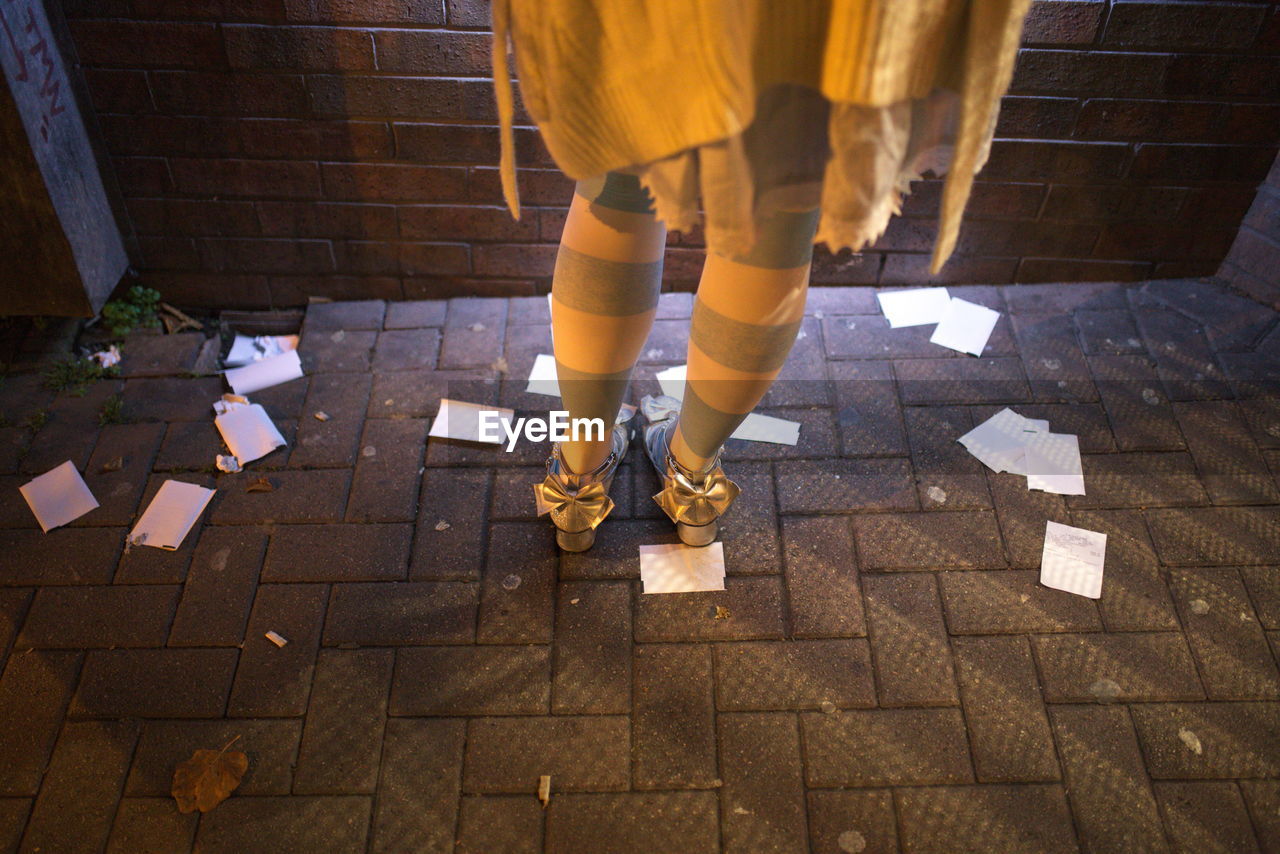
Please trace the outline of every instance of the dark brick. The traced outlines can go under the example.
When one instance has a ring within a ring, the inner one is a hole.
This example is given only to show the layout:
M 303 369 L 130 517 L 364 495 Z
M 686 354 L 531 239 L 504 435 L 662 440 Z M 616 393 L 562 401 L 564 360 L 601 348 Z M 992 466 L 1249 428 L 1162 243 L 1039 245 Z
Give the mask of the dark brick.
M 1257 777 L 1275 777 L 1280 769 L 1280 759 L 1273 748 L 1280 736 L 1280 707 L 1275 703 L 1238 703 L 1157 704 L 1134 706 L 1132 713 L 1151 777 L 1155 779 L 1203 779 Z M 1181 734 L 1184 730 L 1194 734 L 1202 746 L 1198 754 L 1183 741 Z
M 355 201 L 402 201 L 407 202 L 450 201 L 462 198 L 466 184 L 465 169 L 454 167 L 360 163 L 352 164 L 328 162 L 322 164 L 322 178 L 325 199 Z
M 395 678 L 392 685 L 390 711 L 391 715 L 470 715 L 545 714 L 548 709 L 550 690 L 550 656 L 546 647 L 469 646 L 403 649 L 399 652 Z
M 320 641 L 320 633 L 325 614 L 326 588 L 315 584 L 272 584 L 259 587 L 246 631 L 228 707 L 228 715 L 234 717 L 299 716 L 305 714 L 312 678 L 313 664 Z M 287 644 L 279 648 L 265 636 L 267 631 L 275 631 L 287 640 Z
M 406 579 L 412 529 L 409 525 L 286 525 L 275 528 L 262 572 L 262 581 L 273 582 L 326 581 L 381 581 Z
M 897 804 L 902 823 L 904 848 L 909 851 L 940 852 L 959 850 L 995 850 L 1033 854 L 1045 852 L 1068 852 L 1076 850 L 1072 822 L 1062 787 L 1055 785 L 1022 785 L 1018 786 L 953 786 L 934 788 L 903 789 L 898 795 Z
M 291 468 L 350 468 L 356 464 L 360 436 L 364 428 L 363 413 L 354 417 L 334 416 L 326 421 L 320 421 L 313 416 L 302 418 L 296 432 L 295 444 L 289 456 L 289 463 Z M 319 374 L 316 379 L 332 376 L 347 377 L 352 375 L 333 375 Z M 328 410 L 319 410 L 329 414 Z
M 352 204 L 307 202 L 258 201 L 257 207 L 262 233 L 269 236 L 290 237 L 329 237 L 340 235 L 351 238 L 395 237 L 397 232 L 396 210 L 393 206 L 364 203 Z M 292 132 L 287 139 L 293 147 L 303 143 L 293 141 L 302 131 L 290 122 L 289 128 Z M 356 305 L 368 305 L 364 300 L 348 303 L 315 304 L 310 308 Z M 273 137 L 283 137 L 280 127 L 272 127 Z M 351 326 L 346 328 L 367 328 L 362 326 Z M 349 123 L 342 123 L 343 128 L 349 127 Z M 310 134 L 309 139 L 320 134 Z M 319 145 L 318 141 L 307 144 Z
M 1139 335 L 1132 315 L 1128 310 L 1116 309 L 1080 310 L 1073 314 L 1084 351 L 1090 355 L 1109 354 L 1145 354 L 1145 346 Z
M 748 852 L 807 852 L 805 798 L 798 724 L 793 714 L 720 714 L 718 724 L 724 781 L 720 796 L 722 837 L 725 850 Z
M 169 638 L 170 646 L 237 646 L 243 639 L 268 538 L 260 529 L 211 527 L 202 531 L 186 579 Z
M 1077 136 L 1092 139 L 1149 141 L 1155 139 L 1166 141 L 1186 140 L 1191 141 L 1212 138 L 1221 124 L 1223 109 L 1220 104 L 1201 102 L 1171 102 L 1088 99 L 1082 107 L 1076 127 Z
M 1251 45 L 1265 13 L 1262 8 L 1239 5 L 1222 6 L 1210 3 L 1196 3 L 1170 9 L 1158 3 L 1135 2 L 1119 4 L 1109 17 L 1102 42 L 1134 48 L 1175 49 L 1215 49 L 1244 48 Z
M 632 660 L 631 595 L 630 584 L 619 582 L 576 582 L 560 584 L 557 591 L 553 711 L 558 714 L 625 714 L 630 711 L 632 695 L 631 664 Z
M 478 718 L 469 722 L 462 788 L 467 792 L 536 793 L 539 775 L 550 774 L 559 792 L 625 790 L 629 783 L 630 732 L 627 718 L 610 716 L 575 717 Z
M 881 706 L 955 705 L 959 702 L 949 646 L 936 584 L 931 576 L 898 574 L 889 576 L 869 576 L 863 581 Z
M 996 140 L 992 145 L 991 158 L 983 173 L 985 178 L 1041 179 L 1046 175 L 1071 175 L 1077 179 L 1104 179 L 1120 177 L 1130 157 L 1128 146 L 1116 143 L 1043 141 L 1037 140 Z M 1034 254 L 1057 255 L 1063 253 L 1047 251 Z M 1068 235 L 1059 235 L 1056 240 L 1061 241 Z M 1026 228 L 1025 222 L 1019 227 Z
M 386 159 L 392 158 L 392 139 L 386 124 L 381 122 L 323 121 L 288 119 L 246 119 L 238 122 L 242 149 L 247 156 L 329 160 Z M 289 230 L 289 224 L 315 223 L 333 220 L 352 223 L 352 230 L 338 229 L 308 236 L 395 236 L 395 211 L 389 207 L 330 205 L 320 205 L 317 211 L 301 212 L 297 204 L 265 202 L 259 205 L 263 233 L 284 236 L 307 236 L 296 230 Z M 269 224 L 268 212 L 283 214 L 280 222 Z M 288 38 L 293 29 L 280 31 Z M 367 34 L 356 34 L 357 38 L 367 40 Z M 324 30 L 330 33 L 344 33 L 339 30 Z
M 488 366 L 501 351 L 504 338 L 507 306 L 505 300 L 477 298 L 456 298 L 450 300 L 439 360 L 439 367 L 449 369 Z
M 403 118 L 417 121 L 459 117 L 463 110 L 463 87 L 459 81 L 415 77 L 308 74 L 307 90 L 313 114 L 337 117 L 355 116 L 374 118 Z M 461 197 L 461 181 L 459 177 L 457 189 L 456 196 Z M 412 201 L 427 201 L 427 199 L 408 199 Z
M 433 329 L 387 330 L 378 335 L 372 368 L 376 371 L 390 371 L 434 368 L 439 346 L 439 332 Z
M 960 688 L 978 779 L 983 782 L 1022 782 L 1059 780 L 1060 775 L 1034 663 L 1026 640 L 1020 637 L 987 637 L 983 638 L 957 638 L 953 642 L 956 657 Z
M 1280 512 L 1275 508 L 1198 508 L 1153 510 L 1147 517 L 1157 552 L 1164 563 L 1172 565 L 1249 565 L 1274 563 L 1274 557 L 1280 550 Z
M 834 455 L 837 450 L 837 443 L 834 413 L 824 407 L 765 409 L 757 410 L 760 414 L 794 421 L 800 423 L 798 443 L 793 446 L 778 443 L 756 442 L 731 438 L 726 441 L 723 459 L 727 465 L 745 460 L 770 460 L 824 457 Z M 735 464 L 725 470 L 732 478 L 740 469 Z
M 410 576 L 414 579 L 444 579 L 475 580 L 480 578 L 487 532 L 485 514 L 490 488 L 490 474 L 485 470 L 446 469 L 428 469 L 423 477 L 419 517 L 412 559 Z M 435 529 L 439 522 L 447 522 L 449 527 L 443 530 Z
M 0 593 L 0 653 L 7 655 L 11 648 L 10 646 L 22 623 L 32 597 L 32 591 L 17 589 L 2 589 Z
M 1182 623 L 1210 699 L 1224 700 L 1273 699 L 1280 697 L 1280 676 L 1265 637 L 1250 605 L 1248 596 L 1235 569 L 1182 569 L 1171 572 L 1170 585 L 1177 600 Z
M 16 642 L 17 646 L 31 648 L 70 648 L 163 646 L 181 588 L 174 586 L 141 586 L 109 585 L 38 589 Z
M 155 108 L 145 71 L 97 68 L 85 68 L 82 73 L 91 92 L 93 105 L 101 112 L 135 114 L 152 112 Z
M 202 333 L 191 332 L 166 335 L 132 334 L 127 337 L 122 348 L 122 357 L 119 368 L 121 376 L 127 378 L 146 376 L 176 376 L 190 371 L 194 366 L 197 355 L 206 339 Z
M 1166 54 L 1064 50 L 1023 49 L 1019 51 L 1010 92 L 1015 94 L 1040 93 L 1059 95 L 1084 91 L 1098 94 L 1124 97 L 1159 96 L 1164 94 L 1164 77 L 1171 58 Z
M 1018 359 L 992 358 L 977 360 L 949 359 L 919 359 L 894 361 L 894 367 L 903 404 L 919 404 L 1019 402 L 1026 399 L 1029 393 Z
M 1150 362 L 1145 356 L 1100 355 L 1087 357 L 1100 395 L 1110 421 L 1117 446 L 1122 450 L 1182 450 L 1184 443 L 1170 404 L 1161 390 L 1162 384 Z
M 783 636 L 783 622 L 780 579 L 776 577 L 732 577 L 725 579 L 725 591 L 693 593 L 677 595 L 641 594 L 636 611 L 635 637 L 638 642 L 667 641 L 777 639 Z
M 299 75 L 212 71 L 150 71 L 149 78 L 152 93 L 159 112 L 183 115 L 230 116 L 248 115 L 268 117 L 275 116 L 301 116 L 307 112 L 307 101 L 303 78 Z
M 866 631 L 856 569 L 852 533 L 846 520 L 825 518 L 811 519 L 783 519 L 782 528 L 785 551 L 785 573 L 791 630 L 795 637 L 832 637 L 865 635 Z
M 210 518 L 214 524 L 305 523 L 339 522 L 342 518 L 351 475 L 346 469 L 301 471 L 276 471 L 264 476 L 274 489 L 266 492 L 246 492 L 246 486 L 264 474 L 256 472 L 245 472 L 219 477 L 217 502 Z
M 1068 315 L 1039 315 L 1019 314 L 1012 317 L 1014 331 L 1024 368 L 1036 400 L 1057 400 L 1090 402 L 1098 400 L 1097 391 L 1093 384 L 1089 369 Z
M 775 381 L 761 401 L 760 406 L 764 408 L 783 406 L 829 406 L 827 372 L 821 335 L 821 323 L 817 318 L 807 317 L 802 319 L 802 325 L 787 359 Z
M 644 854 L 656 850 L 712 851 L 717 849 L 719 838 L 716 812 L 717 800 L 713 793 L 691 792 L 664 792 L 603 795 L 570 795 L 554 798 L 548 812 L 545 849 L 550 854 L 571 854 L 582 851 L 609 851 L 618 854 Z M 645 827 L 645 832 L 618 835 L 618 828 Z M 663 816 L 662 822 L 652 822 L 654 816 Z
M 89 66 L 184 68 L 215 68 L 225 65 L 218 27 L 211 23 L 191 23 L 127 20 L 75 20 L 70 23 L 78 60 Z
M 1148 453 L 1086 454 L 1081 458 L 1089 491 L 1084 496 L 1067 496 L 1067 504 L 1073 508 L 1186 506 L 1205 503 L 1206 497 L 1191 457 L 1184 453 Z
M 40 795 L 34 803 L 23 840 L 25 851 L 100 852 L 106 843 L 138 733 L 138 722 L 114 722 L 69 722 L 64 726 L 43 781 Z
M 2 582 L 5 586 L 110 583 L 124 537 L 124 530 L 117 528 L 60 528 L 43 535 L 38 529 L 12 530 L 0 529 L 0 553 L 10 556 Z
M 822 333 L 827 357 L 833 359 L 880 359 L 935 358 L 946 354 L 943 348 L 929 341 L 934 328 L 926 326 L 918 326 L 892 329 L 884 317 L 876 315 L 859 315 L 854 317 L 829 316 L 822 318 Z
M 80 717 L 114 718 L 119 717 L 159 717 L 192 718 L 220 716 L 225 709 L 238 654 L 232 649 L 135 649 L 131 650 L 96 650 L 88 653 L 80 682 L 68 714 Z
M 438 300 L 419 300 L 390 303 L 387 307 L 385 321 L 385 329 L 394 330 L 443 326 L 448 303 Z M 420 209 L 401 207 L 399 210 L 402 217 L 409 211 Z M 436 235 L 406 234 L 407 237 L 435 236 Z M 443 208 L 439 210 L 449 211 L 453 209 Z
M 223 24 L 221 28 L 229 64 L 234 68 L 257 68 L 298 70 L 371 70 L 374 66 L 373 43 L 368 32 L 343 28 L 294 26 L 284 27 Z
M 1087 44 L 1094 41 L 1106 4 L 1099 2 L 1061 2 L 1057 0 L 1034 3 L 1025 22 L 1022 41 L 1026 44 Z
M 731 643 L 718 645 L 716 652 L 717 708 L 730 711 L 761 710 L 815 709 L 827 701 L 841 708 L 868 707 L 876 704 L 869 649 L 865 640 L 832 640 Z
M 1040 215 L 1045 220 L 1067 220 L 1097 222 L 1169 220 L 1174 217 L 1187 194 L 1186 190 L 1179 188 L 1128 186 L 1123 193 L 1117 192 L 1114 185 L 1095 185 L 1054 185 L 1050 187 Z M 1024 269 L 1030 264 L 1038 268 L 1037 273 L 1046 271 L 1052 266 L 1069 262 L 1037 262 L 1030 260 L 1024 263 Z M 1110 105 L 1117 102 L 1089 100 L 1088 104 Z M 1118 272 L 1124 271 L 1123 265 L 1112 265 L 1108 268 Z M 1066 288 L 1073 289 L 1078 285 L 1073 281 Z M 1074 263 L 1087 264 L 1077 259 Z
M 860 849 L 871 854 L 896 854 L 899 850 L 892 792 L 888 790 L 865 789 L 853 791 L 812 791 L 808 793 L 808 805 L 810 844 L 813 851 L 823 854 L 847 854 L 848 848 Z
M 1070 136 L 1076 121 L 1078 110 L 1077 99 L 1071 98 L 1029 97 L 1007 96 L 1001 100 L 996 136 L 1003 137 L 1040 138 L 1062 138 Z M 1027 216 L 1035 216 L 1039 209 L 1037 204 L 1044 197 L 1044 188 L 1038 185 L 1028 198 L 1034 197 L 1037 207 L 1027 212 Z M 981 281 L 990 281 L 984 277 Z
M 1179 633 L 1121 633 L 1116 634 L 1059 635 L 1034 638 L 1034 643 L 1047 702 L 1088 702 L 1098 700 L 1104 695 L 1121 702 L 1201 699 L 1203 691 L 1184 638 Z M 1106 682 L 1112 683 L 1110 692 L 1104 691 Z
M 1127 307 L 1124 286 L 1113 283 L 1081 283 L 1057 284 L 1022 285 L 1004 288 L 1004 292 L 1010 312 L 1014 314 L 1049 314 L 1057 312 L 1073 312 L 1079 310 L 1122 309 Z
M 194 814 L 183 814 L 176 811 L 170 798 L 122 798 L 119 803 L 106 848 L 107 854 L 125 854 L 138 851 L 188 851 L 193 843 L 198 816 Z
M 307 711 L 294 782 L 294 792 L 300 794 L 336 794 L 373 793 L 377 783 L 394 652 L 388 649 L 366 650 L 342 650 L 324 649 L 317 656 L 314 683 Z
M 1239 781 L 1239 785 L 1253 817 L 1254 828 L 1262 850 L 1268 854 L 1280 849 L 1280 781 Z
M 440 398 L 458 399 L 481 404 L 495 402 L 497 398 L 498 384 L 492 373 L 486 370 L 432 371 L 397 372 L 375 375 L 369 405 L 369 417 L 423 416 L 436 415 Z
M 776 467 L 778 500 L 781 513 L 835 513 L 868 510 L 886 511 L 916 509 L 916 495 L 908 461 L 904 459 L 855 459 L 847 460 L 806 461 L 802 460 L 779 462 Z
M 211 416 L 212 401 L 219 399 L 224 389 L 221 377 L 204 378 L 142 378 L 125 381 L 123 391 L 123 413 L 125 418 L 132 421 L 164 420 L 169 421 L 207 421 Z
M 1271 629 L 1280 628 L 1280 588 L 1274 584 L 1274 569 L 1265 567 L 1243 567 L 1239 569 L 1252 600 L 1252 604 L 1261 623 L 1266 628 Z
M 988 472 L 986 476 L 994 501 L 999 527 L 1011 565 L 1020 568 L 1039 567 L 1042 555 L 1046 519 L 1065 524 L 1069 523 L 1069 516 L 1062 496 L 1036 490 L 1027 490 L 1025 479 L 1005 473 Z M 1023 414 L 1028 414 L 1025 408 L 1021 407 Z
M 1072 525 L 1107 534 L 1107 557 L 1102 598 L 1097 603 L 1108 631 L 1136 631 L 1177 630 L 1179 626 L 1166 584 L 1161 575 L 1157 558 L 1141 514 L 1136 511 L 1115 511 L 1091 512 L 1073 511 Z
M 312 22 L 324 24 L 341 23 L 386 23 L 399 26 L 410 25 L 440 25 L 444 23 L 443 10 L 440 4 L 423 0 L 410 0 L 406 2 L 392 2 L 388 0 L 377 0 L 373 2 L 355 2 L 351 0 L 284 0 L 283 7 L 290 22 Z
M 1249 825 L 1249 820 L 1239 788 L 1232 782 L 1159 782 L 1154 785 L 1156 798 L 1160 804 L 1170 836 L 1181 850 L 1205 850 L 1206 846 L 1219 846 L 1226 850 L 1258 850 Z
M 1214 355 L 1197 323 L 1170 311 L 1140 311 L 1135 313 L 1148 351 L 1156 362 L 1157 372 L 1171 397 L 1176 400 L 1199 399 L 1218 399 L 1232 396 L 1225 377 L 1215 363 Z
M 984 509 L 992 507 L 982 464 L 957 442 L 956 438 L 968 432 L 973 427 L 969 410 L 958 407 L 909 407 L 904 412 L 920 504 L 925 509 Z M 939 489 L 944 493 L 941 504 L 929 495 Z
M 129 525 L 133 521 L 150 470 L 165 431 L 164 424 L 111 424 L 103 427 L 99 433 L 93 454 L 83 472 L 85 483 L 100 502 L 100 508 L 76 521 L 96 525 Z M 122 464 L 119 469 L 108 472 L 103 471 L 104 466 L 119 459 Z
M 482 854 L 499 851 L 515 854 L 540 854 L 543 850 L 543 809 L 535 799 L 523 796 L 499 796 L 464 797 L 461 801 L 457 845 L 458 854 Z
M 1174 409 L 1203 484 L 1214 504 L 1280 504 L 1280 492 L 1234 403 L 1230 401 L 1174 403 Z
M 378 333 L 371 331 L 332 330 L 308 328 L 304 332 L 298 351 L 304 371 L 308 374 L 322 372 L 365 372 L 371 369 L 371 351 L 375 344 Z
M 443 643 L 468 643 L 474 640 L 478 585 L 447 582 L 376 582 L 334 584 L 324 635 L 324 645 L 358 644 L 369 645 L 409 645 Z
M 477 638 L 480 643 L 546 643 L 552 640 L 553 606 L 558 552 L 544 523 L 498 523 L 490 526 L 489 545 L 484 571 Z
M 861 566 L 865 570 L 911 569 L 1000 568 L 1006 566 L 994 512 L 963 511 L 942 513 L 872 514 L 855 517 L 853 521 Z
M 635 787 L 642 789 L 682 787 L 687 788 L 705 788 L 716 784 L 717 769 L 711 650 L 707 645 L 677 645 L 661 644 L 637 646 L 634 655 L 633 770 Z
M 80 668 L 82 652 L 20 652 L 14 651 L 8 658 L 0 684 L 0 713 L 6 721 L 22 721 L 22 726 L 10 726 L 0 729 L 0 754 L 7 770 L 0 792 L 7 796 L 34 796 L 38 792 Z
M 806 755 L 806 783 L 811 787 L 922 785 L 973 782 L 963 717 L 957 709 L 886 709 L 841 711 L 835 715 L 807 713 L 801 715 Z M 858 761 L 850 762 L 848 757 L 858 757 Z
M 1101 626 L 1095 604 L 1089 599 L 1042 586 L 1038 583 L 1039 573 L 1034 570 L 977 571 L 942 572 L 939 578 L 949 629 L 954 634 L 1022 634 L 1026 633 L 1098 630 Z
M 280 851 L 320 850 L 355 853 L 364 851 L 370 821 L 371 805 L 369 798 L 353 796 L 329 797 L 292 796 L 284 797 L 230 798 L 219 813 L 211 813 L 200 823 L 195 849 L 210 854 L 232 854 L 263 846 Z
M 359 459 L 356 466 L 346 517 L 349 521 L 370 522 L 413 521 L 417 515 L 423 455 L 428 424 L 427 419 L 374 419 L 366 422 Z
M 479 33 L 439 32 L 404 30 L 379 30 L 375 35 L 379 70 L 390 72 L 406 72 L 431 76 L 460 77 L 486 76 L 491 72 L 490 66 L 491 36 Z
M 837 410 L 837 420 L 842 439 L 842 455 L 849 456 L 906 455 L 907 447 L 902 415 L 893 381 L 891 366 L 884 361 L 830 362 L 828 369 Z

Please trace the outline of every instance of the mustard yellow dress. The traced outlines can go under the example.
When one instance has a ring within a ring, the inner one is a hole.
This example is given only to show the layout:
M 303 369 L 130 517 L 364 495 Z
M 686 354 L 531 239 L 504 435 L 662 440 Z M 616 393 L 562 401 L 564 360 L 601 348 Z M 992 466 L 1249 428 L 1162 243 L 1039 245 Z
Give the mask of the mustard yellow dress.
M 701 221 L 709 248 L 727 255 L 743 251 L 754 242 L 754 221 L 777 210 L 822 209 L 815 242 L 858 251 L 881 236 L 911 182 L 927 171 L 946 175 L 931 270 L 936 273 L 952 252 L 974 177 L 987 159 L 1001 97 L 1009 84 L 1029 0 L 493 0 L 493 70 L 502 140 L 500 163 L 504 196 L 513 216 L 519 217 L 512 129 L 513 95 L 508 70 L 508 39 L 513 50 L 523 101 L 559 168 L 572 179 L 586 179 L 611 171 L 632 171 L 654 196 L 657 214 L 669 227 L 684 231 Z

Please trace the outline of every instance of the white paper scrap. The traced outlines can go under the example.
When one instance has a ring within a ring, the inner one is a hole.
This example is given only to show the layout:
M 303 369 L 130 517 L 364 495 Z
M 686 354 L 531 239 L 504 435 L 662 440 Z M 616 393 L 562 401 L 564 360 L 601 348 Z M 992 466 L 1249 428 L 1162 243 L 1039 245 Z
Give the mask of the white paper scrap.
M 949 307 L 950 298 L 947 289 L 942 287 L 922 288 L 876 293 L 882 311 L 892 328 L 938 323 Z
M 1048 422 L 1043 420 L 1027 419 L 1006 407 L 958 439 L 970 453 L 994 471 L 1025 474 L 1024 454 L 1027 443 L 1038 433 L 1048 432 Z
M 275 356 L 271 356 L 238 368 L 231 368 L 225 372 L 226 379 L 236 394 L 245 395 L 295 379 L 303 376 L 300 359 L 296 350 L 289 350 Z
M 100 505 L 85 483 L 76 467 L 68 460 L 47 472 L 36 477 L 19 487 L 20 491 L 45 533 L 71 522 Z
M 724 590 L 725 569 L 722 543 L 717 541 L 705 547 L 692 547 L 680 544 L 639 545 L 643 590 L 644 594 L 693 592 Z
M 442 398 L 439 405 L 439 411 L 432 423 L 428 436 L 433 437 L 502 444 L 507 441 L 506 429 L 513 429 L 514 409 L 484 405 Z M 489 416 L 489 423 L 493 425 L 489 432 L 490 438 L 481 438 L 481 416 L 482 412 L 497 412 L 497 417 Z M 503 427 L 501 422 L 506 422 L 507 428 Z
M 1104 568 L 1106 541 L 1106 534 L 1047 521 L 1045 539 L 1043 548 L 1040 581 L 1044 586 L 1096 599 L 1100 598 Z
M 215 425 L 232 454 L 242 464 L 256 460 L 287 443 L 260 404 L 237 404 L 215 418 Z
M 1086 494 L 1077 437 L 1073 434 L 1046 433 L 1035 433 L 1026 447 L 1027 488 L 1060 494 L 1077 495 Z
M 680 365 L 664 369 L 656 373 L 655 377 L 658 381 L 663 393 L 678 400 L 682 400 L 687 370 L 687 365 Z
M 933 333 L 929 341 L 958 351 L 980 356 L 999 317 L 999 313 L 986 307 L 958 298 L 952 298 Z
M 177 549 L 213 495 L 215 490 L 180 481 L 168 480 L 163 483 L 129 535 L 130 542 L 171 550 Z
M 525 392 L 542 394 L 559 397 L 561 393 L 558 384 L 558 376 L 554 356 L 550 354 L 538 354 L 533 365 Z
M 237 334 L 230 350 L 223 363 L 228 367 L 238 367 L 292 350 L 296 350 L 298 343 L 298 335 L 276 336 L 258 336 L 254 337 Z
M 732 434 L 730 438 L 752 441 L 767 442 L 794 446 L 798 443 L 800 423 L 757 413 L 750 413 Z M 655 374 L 663 393 L 678 400 L 682 400 L 687 368 L 686 364 L 665 369 Z

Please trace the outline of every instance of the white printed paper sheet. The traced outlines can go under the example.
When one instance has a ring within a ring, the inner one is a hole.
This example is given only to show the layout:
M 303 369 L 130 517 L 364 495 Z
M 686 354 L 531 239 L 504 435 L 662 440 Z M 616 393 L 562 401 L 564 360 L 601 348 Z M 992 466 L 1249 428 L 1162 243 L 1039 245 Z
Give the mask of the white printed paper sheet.
M 21 493 L 45 533 L 70 522 L 100 506 L 72 462 L 68 460 L 47 472 L 36 477 L 19 487 Z
M 176 480 L 167 480 L 161 486 L 129 535 L 130 543 L 172 550 L 176 550 L 207 505 L 216 490 Z
M 1040 583 L 1048 587 L 1095 599 L 1100 598 L 1105 564 L 1106 534 L 1047 521 L 1041 568 Z
M 692 547 L 680 544 L 639 545 L 641 576 L 644 594 L 675 593 L 724 590 L 725 569 L 722 543 L 718 541 L 704 547 Z

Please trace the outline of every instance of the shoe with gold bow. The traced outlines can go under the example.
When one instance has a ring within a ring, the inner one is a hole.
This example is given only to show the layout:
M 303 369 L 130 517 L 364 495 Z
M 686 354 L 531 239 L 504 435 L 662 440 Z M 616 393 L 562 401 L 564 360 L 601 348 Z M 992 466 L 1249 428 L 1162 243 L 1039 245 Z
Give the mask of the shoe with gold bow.
M 663 489 L 652 498 L 676 525 L 678 535 L 684 544 L 697 547 L 710 545 L 717 536 L 719 519 L 730 507 L 740 492 L 739 487 L 724 474 L 720 459 L 722 448 L 716 453 L 715 458 L 700 470 L 689 469 L 680 464 L 670 452 L 670 435 L 675 426 L 681 401 L 663 394 L 657 397 L 647 396 L 642 400 L 641 408 L 650 423 L 646 426 L 644 438 L 646 453 L 662 481 Z
M 611 433 L 612 447 L 610 455 L 592 471 L 580 474 L 572 472 L 562 457 L 560 443 L 553 443 L 552 452 L 546 463 L 547 474 L 543 481 L 533 486 L 538 515 L 549 514 L 556 529 L 557 543 L 562 550 L 572 552 L 586 551 L 593 545 L 597 527 L 615 506 L 608 494 L 615 474 L 628 449 L 633 433 L 632 417 L 635 407 L 624 407 L 618 416 Z

